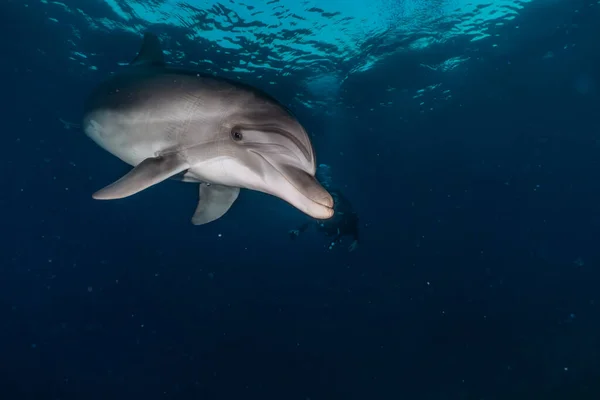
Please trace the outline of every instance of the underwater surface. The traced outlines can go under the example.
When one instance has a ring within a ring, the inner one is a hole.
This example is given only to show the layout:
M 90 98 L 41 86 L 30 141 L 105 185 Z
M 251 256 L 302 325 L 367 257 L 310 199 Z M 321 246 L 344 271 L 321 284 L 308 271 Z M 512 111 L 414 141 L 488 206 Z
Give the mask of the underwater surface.
M 101 0 L 4 0 L 0 6 L 2 95 L 2 240 L 0 246 L 0 399 L 160 399 L 393 400 L 600 399 L 600 0 L 247 0 L 243 1 Z M 190 223 L 198 202 L 198 185 L 168 179 L 125 199 L 97 201 L 91 195 L 129 172 L 131 167 L 93 142 L 84 132 L 86 99 L 101 82 L 130 68 L 147 31 L 158 36 L 168 65 L 237 80 L 270 94 L 294 115 L 307 131 L 316 155 L 317 178 L 329 191 L 340 191 L 351 212 L 340 212 L 322 224 L 333 228 L 333 237 L 301 210 L 275 196 L 244 188 L 225 216 L 202 226 Z M 355 216 L 356 229 L 336 240 L 349 214 Z

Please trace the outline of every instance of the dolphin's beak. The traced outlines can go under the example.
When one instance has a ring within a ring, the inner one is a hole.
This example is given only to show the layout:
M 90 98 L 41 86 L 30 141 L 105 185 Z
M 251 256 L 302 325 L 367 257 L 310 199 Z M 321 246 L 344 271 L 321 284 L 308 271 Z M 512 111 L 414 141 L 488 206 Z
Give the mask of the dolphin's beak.
M 328 219 L 332 217 L 334 213 L 333 207 L 334 203 L 332 196 L 327 191 L 317 180 L 316 178 L 303 170 L 291 165 L 278 165 L 276 169 L 282 176 L 289 185 L 283 193 L 277 193 L 276 195 L 308 215 L 317 219 Z

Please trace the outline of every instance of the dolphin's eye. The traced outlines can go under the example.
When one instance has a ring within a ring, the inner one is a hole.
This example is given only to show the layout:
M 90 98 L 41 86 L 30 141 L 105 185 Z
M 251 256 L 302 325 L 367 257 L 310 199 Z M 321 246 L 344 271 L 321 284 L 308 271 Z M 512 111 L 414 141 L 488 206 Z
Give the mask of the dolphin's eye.
M 241 141 L 243 138 L 243 136 L 241 132 L 237 130 L 233 130 L 231 135 L 234 141 Z

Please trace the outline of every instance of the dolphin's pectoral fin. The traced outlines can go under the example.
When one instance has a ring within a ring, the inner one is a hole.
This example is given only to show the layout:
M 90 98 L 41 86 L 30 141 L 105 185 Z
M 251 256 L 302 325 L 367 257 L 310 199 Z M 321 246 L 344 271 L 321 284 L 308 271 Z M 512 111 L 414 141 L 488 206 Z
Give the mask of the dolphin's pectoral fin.
M 107 200 L 118 199 L 130 196 L 167 179 L 190 167 L 177 153 L 172 153 L 167 155 L 146 159 L 139 164 L 131 171 L 118 180 L 93 194 L 93 199 Z
M 201 183 L 199 190 L 200 196 L 198 205 L 192 219 L 192 223 L 195 225 L 202 225 L 216 220 L 223 216 L 228 211 L 239 195 L 240 189 L 236 187 L 230 187 L 221 185 Z
M 131 65 L 165 66 L 164 55 L 159 40 L 157 36 L 149 32 L 144 34 L 143 42 L 138 54 L 130 64 Z

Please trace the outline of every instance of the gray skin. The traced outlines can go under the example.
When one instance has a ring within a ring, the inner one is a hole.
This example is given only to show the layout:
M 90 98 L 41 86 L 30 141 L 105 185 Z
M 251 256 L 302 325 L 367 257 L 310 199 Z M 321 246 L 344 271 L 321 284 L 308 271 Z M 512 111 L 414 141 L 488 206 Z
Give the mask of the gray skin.
M 87 101 L 83 124 L 84 132 L 102 148 L 135 168 L 117 181 L 95 193 L 93 198 L 107 200 L 127 197 L 170 178 L 199 183 L 200 201 L 191 222 L 198 225 L 214 221 L 226 213 L 238 196 L 240 188 L 263 192 L 281 198 L 308 215 L 318 219 L 327 219 L 333 216 L 333 198 L 315 178 L 316 164 L 314 151 L 306 131 L 294 116 L 273 98 L 258 89 L 238 82 L 190 71 L 166 68 L 158 37 L 147 33 L 140 52 L 123 73 L 117 74 L 96 88 Z

